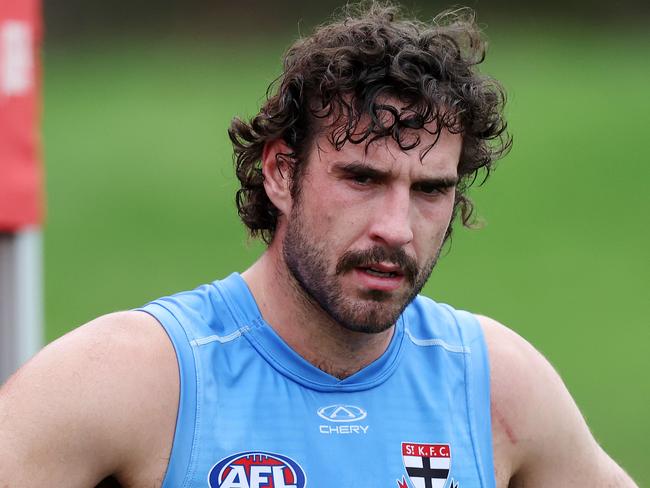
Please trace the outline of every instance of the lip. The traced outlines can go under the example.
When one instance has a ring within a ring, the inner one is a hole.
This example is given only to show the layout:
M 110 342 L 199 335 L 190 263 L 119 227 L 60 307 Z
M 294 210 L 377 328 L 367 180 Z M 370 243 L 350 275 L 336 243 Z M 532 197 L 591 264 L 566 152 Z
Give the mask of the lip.
M 365 288 L 375 290 L 389 292 L 394 291 L 401 287 L 405 280 L 404 276 L 401 272 L 400 268 L 390 265 L 377 265 L 373 264 L 372 268 L 382 272 L 390 272 L 399 273 L 391 277 L 384 277 L 376 276 L 366 272 L 365 268 L 354 268 L 354 276 Z
M 373 263 L 372 265 L 368 266 L 378 271 L 383 272 L 390 273 L 394 273 L 398 275 L 402 275 L 404 274 L 402 270 L 398 265 L 390 263 Z

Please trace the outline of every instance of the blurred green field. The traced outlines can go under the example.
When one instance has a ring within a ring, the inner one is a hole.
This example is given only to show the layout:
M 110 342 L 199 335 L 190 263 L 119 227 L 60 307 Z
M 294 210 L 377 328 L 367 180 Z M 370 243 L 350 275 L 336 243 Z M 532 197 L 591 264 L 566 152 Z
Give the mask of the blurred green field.
M 493 32 L 486 71 L 503 81 L 510 94 L 509 114 L 516 145 L 487 184 L 473 193 L 487 226 L 477 232 L 457 229 L 452 243 L 425 290 L 430 297 L 500 319 L 534 343 L 559 370 L 601 444 L 644 486 L 650 486 L 650 471 L 645 457 L 650 450 L 649 330 L 647 316 L 649 280 L 648 228 L 650 165 L 646 140 L 650 119 L 649 36 L 573 28 L 560 31 L 527 30 Z M 99 314 L 135 307 L 159 296 L 207 282 L 248 266 L 262 250 L 259 244 L 249 243 L 235 213 L 231 151 L 225 131 L 233 115 L 253 115 L 263 98 L 265 88 L 278 72 L 281 53 L 290 37 L 252 42 L 233 50 L 234 41 L 125 40 L 70 46 L 46 45 L 44 65 L 44 144 L 47 169 L 48 221 L 45 234 L 47 340 L 51 340 Z

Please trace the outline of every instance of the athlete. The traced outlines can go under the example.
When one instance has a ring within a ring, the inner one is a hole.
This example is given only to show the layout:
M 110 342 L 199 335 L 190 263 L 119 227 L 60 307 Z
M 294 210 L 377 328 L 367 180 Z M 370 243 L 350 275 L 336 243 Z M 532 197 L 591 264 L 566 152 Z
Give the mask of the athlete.
M 418 294 L 431 273 L 455 215 L 470 223 L 471 205 L 465 192 L 479 170 L 487 171 L 511 144 L 502 115 L 504 96 L 499 84 L 476 71 L 484 53 L 480 34 L 468 11 L 443 14 L 430 24 L 400 19 L 397 8 L 373 3 L 362 9 L 349 9 L 343 18 L 321 27 L 288 50 L 276 89 L 251 121 L 234 120 L 230 130 L 241 188 L 237 194 L 238 212 L 249 229 L 269 246 L 249 269 L 190 291 L 153 301 L 138 310 L 103 316 L 50 344 L 6 383 L 0 393 L 0 486 L 220 488 L 432 487 L 635 487 L 634 481 L 597 445 L 564 384 L 547 361 L 521 337 L 494 320 L 437 303 Z

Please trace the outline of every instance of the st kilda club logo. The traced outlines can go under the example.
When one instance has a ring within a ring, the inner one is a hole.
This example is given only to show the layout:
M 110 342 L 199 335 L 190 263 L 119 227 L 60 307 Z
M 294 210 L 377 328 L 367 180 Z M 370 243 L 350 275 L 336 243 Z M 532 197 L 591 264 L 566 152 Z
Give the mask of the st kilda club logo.
M 250 451 L 231 455 L 218 462 L 211 470 L 208 477 L 209 487 L 214 488 L 306 488 L 306 476 L 303 469 L 297 462 L 286 456 L 268 452 Z
M 447 482 L 451 466 L 451 450 L 449 444 L 424 444 L 420 443 L 402 442 L 402 456 L 403 462 L 410 484 L 408 484 L 405 477 L 397 481 L 398 488 L 409 488 L 412 486 L 415 488 L 444 488 Z M 456 483 L 452 481 L 452 487 L 457 487 Z

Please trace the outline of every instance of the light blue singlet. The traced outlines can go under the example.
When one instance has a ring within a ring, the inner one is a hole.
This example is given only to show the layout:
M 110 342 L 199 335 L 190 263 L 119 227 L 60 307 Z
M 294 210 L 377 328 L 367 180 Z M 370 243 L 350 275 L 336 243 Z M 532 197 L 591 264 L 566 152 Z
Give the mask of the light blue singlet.
M 474 316 L 419 296 L 409 305 L 398 321 L 392 341 L 384 354 L 366 368 L 343 380 L 332 377 L 301 358 L 263 321 L 254 299 L 241 276 L 235 273 L 226 279 L 150 303 L 141 309 L 155 317 L 167 331 L 175 348 L 180 368 L 180 403 L 171 457 L 163 484 L 164 488 L 443 488 L 493 488 L 495 484 L 492 450 L 488 359 L 481 329 Z

